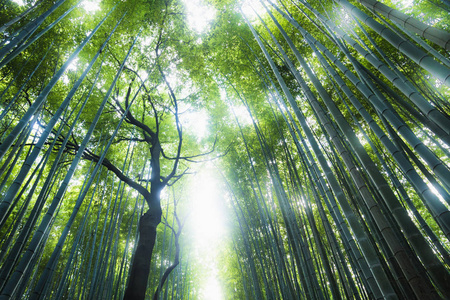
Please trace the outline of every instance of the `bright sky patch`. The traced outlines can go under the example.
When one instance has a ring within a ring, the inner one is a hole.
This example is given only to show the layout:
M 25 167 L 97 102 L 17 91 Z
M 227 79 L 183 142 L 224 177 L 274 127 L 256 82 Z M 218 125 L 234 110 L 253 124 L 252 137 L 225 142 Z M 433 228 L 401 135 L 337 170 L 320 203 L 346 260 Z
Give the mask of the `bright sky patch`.
M 12 1 L 21 6 L 25 5 L 24 1 L 22 0 L 14 0 Z
M 191 224 L 191 229 L 195 238 L 206 244 L 215 243 L 220 240 L 225 232 L 225 217 L 223 213 L 223 200 L 221 196 L 223 194 L 219 191 L 217 175 L 213 170 L 212 164 L 207 163 L 196 175 L 190 186 L 191 191 L 192 209 L 192 213 L 189 221 Z
M 92 13 L 100 9 L 100 4 L 99 6 L 100 1 L 98 0 L 89 0 L 91 1 L 86 0 L 82 2 L 81 6 L 86 12 L 91 13 Z
M 245 1 L 241 8 L 242 11 L 248 19 L 252 20 L 257 18 L 257 15 L 261 16 L 264 14 L 265 10 L 264 6 L 257 0 L 248 0 L 246 1 Z
M 241 126 L 244 126 L 252 124 L 252 120 L 251 116 L 248 111 L 247 108 L 242 105 L 234 105 L 231 107 L 233 110 L 233 111 L 237 118 Z
M 205 111 L 189 110 L 180 116 L 181 121 L 184 127 L 188 129 L 191 134 L 195 135 L 199 140 L 207 136 L 208 130 L 208 122 L 209 118 L 207 113 Z
M 186 6 L 187 20 L 189 27 L 199 33 L 205 32 L 207 29 L 209 24 L 215 17 L 216 11 L 211 7 L 206 5 L 203 1 L 199 0 L 184 0 L 185 8 Z
M 223 298 L 220 280 L 218 276 L 217 261 L 217 256 L 221 249 L 221 245 L 228 235 L 226 225 L 226 207 L 224 198 L 224 194 L 220 187 L 219 175 L 213 164 L 209 162 L 202 165 L 199 171 L 191 178 L 189 188 L 190 212 L 187 224 L 188 235 L 193 241 L 190 252 L 198 263 L 200 268 L 199 272 L 204 279 L 199 281 L 201 299 L 210 300 L 219 300 Z
M 212 277 L 207 281 L 203 290 L 203 299 L 208 300 L 219 300 L 223 299 L 221 286 L 217 278 L 217 270 L 215 270 Z

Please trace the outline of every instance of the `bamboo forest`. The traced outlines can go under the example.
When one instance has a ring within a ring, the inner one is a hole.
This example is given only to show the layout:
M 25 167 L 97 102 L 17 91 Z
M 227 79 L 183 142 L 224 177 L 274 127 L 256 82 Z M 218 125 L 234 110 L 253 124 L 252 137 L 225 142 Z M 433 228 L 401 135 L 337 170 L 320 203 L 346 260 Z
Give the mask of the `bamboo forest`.
M 0 300 L 13 299 L 155 299 L 307 299 L 450 299 L 450 0 L 0 0 Z

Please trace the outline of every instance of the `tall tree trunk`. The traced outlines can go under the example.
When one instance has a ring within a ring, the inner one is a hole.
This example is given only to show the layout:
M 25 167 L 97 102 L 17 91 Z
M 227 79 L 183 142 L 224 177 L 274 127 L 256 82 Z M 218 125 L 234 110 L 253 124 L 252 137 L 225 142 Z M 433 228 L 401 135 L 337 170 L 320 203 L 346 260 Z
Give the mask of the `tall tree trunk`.
M 123 300 L 143 300 L 145 296 L 152 258 L 153 251 L 156 239 L 156 230 L 161 221 L 162 211 L 160 206 L 154 206 L 150 211 L 150 209 L 139 219 L 139 239 L 129 273 L 129 282 Z

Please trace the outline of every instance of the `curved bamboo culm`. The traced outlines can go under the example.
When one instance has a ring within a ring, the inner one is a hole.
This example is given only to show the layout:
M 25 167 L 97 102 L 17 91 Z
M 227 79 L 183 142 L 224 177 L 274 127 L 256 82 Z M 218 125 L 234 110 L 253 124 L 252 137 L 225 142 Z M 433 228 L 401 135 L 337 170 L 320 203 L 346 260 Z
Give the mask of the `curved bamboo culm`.
M 4 32 L 7 29 L 14 24 L 19 21 L 37 8 L 43 1 L 44 0 L 40 0 L 35 3 L 30 7 L 17 16 L 5 23 L 0 27 L 0 33 Z
M 346 73 L 348 72 L 343 72 Z
M 280 184 L 277 184 L 277 193 L 279 193 L 278 199 L 283 207 L 283 216 L 290 225 L 290 228 L 295 229 L 292 233 L 296 235 L 298 239 L 303 240 L 300 235 L 300 231 L 303 236 L 306 232 L 303 230 L 303 226 L 299 228 L 297 226 L 292 220 L 292 218 L 288 216 L 293 209 L 286 200 L 286 196 L 283 196 L 283 192 Z M 260 144 L 266 154 L 264 157 L 268 156 L 267 159 L 271 161 L 266 161 L 266 166 L 270 169 L 276 164 L 270 150 L 265 143 L 265 139 L 254 120 L 254 126 L 259 138 Z M 307 263 L 314 261 L 315 264 L 319 263 L 318 261 L 319 257 L 325 269 L 325 272 L 330 281 L 334 282 L 334 277 L 332 277 L 330 269 L 325 268 L 328 263 L 326 258 L 321 253 L 320 257 L 312 256 L 303 256 Z M 306 288 L 309 298 L 314 297 L 320 297 L 320 289 L 316 283 L 310 284 L 309 281 L 302 280 L 302 283 Z M 272 182 L 279 182 L 281 179 L 275 167 L 271 172 L 273 177 Z M 303 254 L 307 255 L 308 251 L 306 248 L 306 242 L 300 242 Z M 333 298 L 339 298 L 339 294 L 337 293 L 337 289 L 333 289 Z M 248 103 L 241 99 L 243 102 L 252 117 L 252 114 L 248 106 Z M 314 232 L 315 224 L 310 218 L 310 224 L 313 231 Z M 313 278 L 317 275 L 312 276 L 308 274 L 304 277 Z M 323 278 L 320 275 L 321 281 L 321 285 L 324 286 Z M 317 242 L 320 251 L 322 243 Z M 310 270 L 312 269 L 306 263 L 305 267 Z M 233 87 L 237 94 L 239 95 L 239 92 Z M 296 230 L 301 230 L 297 233 L 295 233 Z M 310 293 L 314 290 L 314 294 Z M 246 143 L 245 138 L 243 143 Z M 315 288 L 311 289 L 312 285 Z M 307 252 L 303 252 L 304 249 Z M 256 67 L 255 70 L 257 72 Z M 281 130 L 280 133 L 282 135 Z
M 281 180 L 279 172 L 270 149 L 268 148 L 264 137 L 258 127 L 247 103 L 244 103 L 252 119 L 253 126 L 256 132 L 260 146 L 264 154 L 263 156 L 267 167 L 271 176 L 271 178 L 280 206 L 283 218 L 286 223 L 291 246 L 293 248 L 296 260 L 300 270 L 303 271 L 306 279 L 304 285 L 307 298 L 323 299 L 324 295 L 318 282 L 312 263 L 312 258 L 310 250 L 302 236 L 303 235 L 296 221 L 292 216 L 292 209 L 289 203 L 288 197 L 281 184 Z M 301 252 L 301 256 L 297 254 Z
M 438 125 L 448 134 L 450 134 L 450 122 L 449 118 L 439 111 L 431 104 L 419 93 L 413 89 L 411 84 L 408 84 L 402 80 L 400 76 L 393 71 L 384 63 L 373 54 L 364 48 L 345 32 L 313 8 L 307 3 L 303 4 L 323 22 L 339 36 L 343 39 L 356 50 L 371 64 L 379 71 L 390 81 L 407 97 L 423 112 L 425 116 L 429 118 Z M 430 69 L 435 70 L 443 70 L 444 79 L 440 78 L 442 80 L 448 79 L 450 85 L 450 68 L 438 64 L 440 67 L 435 66 Z M 345 53 L 349 52 L 346 49 L 341 47 L 341 49 Z M 421 62 L 424 57 L 429 57 L 424 54 L 425 56 L 421 58 Z M 367 19 L 362 21 L 367 24 Z M 432 62 L 437 64 L 431 57 Z M 447 175 L 442 177 L 447 179 Z
M 382 25 L 366 14 L 345 0 L 336 0 L 339 3 L 355 16 L 389 42 L 393 46 L 415 62 L 420 66 L 425 69 L 437 78 L 442 81 L 444 85 L 450 86 L 450 68 L 447 67 L 437 62 L 418 47 L 404 38 L 400 36 L 388 28 Z M 303 0 L 301 0 L 303 4 Z
M 282 180 L 274 157 L 266 142 L 266 140 L 258 126 L 248 106 L 247 109 L 251 116 L 253 125 L 257 134 L 258 140 L 264 155 L 267 167 L 270 173 L 274 186 L 286 224 L 289 224 L 290 234 L 294 242 L 291 242 L 293 247 L 297 247 L 301 250 L 303 263 L 308 280 L 306 283 L 309 289 L 309 293 L 318 299 L 323 299 L 324 295 L 324 291 L 320 288 L 321 286 L 318 281 L 314 266 L 313 265 L 313 257 L 316 264 L 317 264 L 316 256 L 312 257 L 311 248 L 307 246 L 305 238 L 303 238 L 305 231 L 301 225 L 300 229 L 296 220 L 293 216 L 291 202 L 282 184 Z M 320 271 L 316 273 L 320 275 Z
M 382 15 L 388 19 L 399 24 L 406 29 L 414 32 L 420 36 L 440 46 L 445 49 L 450 51 L 450 33 L 440 29 L 427 25 L 412 17 L 405 14 L 382 3 L 378 1 L 374 0 L 356 0 L 360 3 L 366 7 L 373 12 L 376 12 Z
M 423 123 L 439 136 L 447 145 L 450 145 L 450 136 L 443 130 L 434 122 L 426 117 L 417 112 L 415 108 L 406 101 L 400 96 L 393 92 L 388 94 L 401 104 L 401 106 L 408 107 L 408 111 L 416 117 L 420 119 Z M 403 73 L 401 73 L 395 65 L 387 56 L 384 52 L 376 43 L 373 39 L 364 28 L 361 24 L 358 19 L 354 18 L 355 22 L 366 37 L 388 65 L 399 77 L 406 85 L 410 86 L 413 91 L 419 92 L 413 85 L 405 76 Z M 365 73 L 369 73 L 369 76 L 374 79 L 378 77 L 372 75 L 374 74 L 365 68 L 364 69 Z M 396 111 L 392 107 L 388 101 L 384 100 L 384 102 L 392 111 Z M 366 44 L 360 39 L 359 38 L 359 40 L 362 45 Z M 378 80 L 377 83 L 379 84 L 383 81 Z M 386 87 L 386 84 L 382 83 L 383 87 Z M 385 99 L 382 97 L 378 96 L 379 99 Z M 357 36 L 353 30 L 352 30 L 354 35 Z M 398 119 L 402 118 L 397 115 Z
M 339 97 L 346 107 L 347 111 L 351 116 L 355 124 L 363 134 L 366 140 L 369 144 L 372 150 L 376 155 L 378 159 L 381 163 L 385 171 L 392 182 L 394 187 L 398 189 L 403 201 L 405 201 L 409 208 L 413 213 L 416 219 L 419 223 L 428 236 L 433 242 L 443 258 L 446 263 L 450 265 L 450 259 L 449 255 L 435 234 L 431 229 L 417 210 L 404 188 L 397 177 L 393 172 L 386 162 L 361 125 L 359 121 L 353 113 L 350 108 L 346 101 L 339 91 L 338 92 Z M 343 82 L 342 86 L 339 82 L 340 77 L 336 77 L 336 83 L 339 85 L 344 87 L 346 89 L 343 89 L 348 98 L 352 98 L 348 95 L 348 90 Z M 323 65 L 324 68 L 331 68 L 326 62 L 326 65 Z M 331 69 L 331 73 L 336 75 L 334 69 Z M 369 121 L 369 125 L 375 122 Z M 379 135 L 376 136 L 382 141 Z M 317 57 L 321 58 L 320 53 Z M 376 130 L 372 129 L 376 134 Z M 329 74 L 330 78 L 331 80 L 331 74 Z M 371 118 L 367 119 L 371 120 Z
M 258 210 L 262 210 L 260 203 L 261 202 L 265 203 L 266 201 L 261 191 L 260 183 L 253 166 L 251 164 L 252 171 L 252 175 L 248 175 L 248 179 L 253 184 L 253 180 L 258 187 L 259 197 L 256 193 L 256 187 L 253 187 L 254 196 L 258 204 Z M 247 155 L 249 159 L 253 159 L 248 148 L 248 142 L 243 132 L 242 133 L 242 128 L 236 116 L 235 117 L 236 122 L 240 129 L 241 136 L 243 141 L 246 148 Z M 266 294 L 273 295 L 273 290 L 269 287 L 266 271 L 262 267 L 264 282 L 265 286 Z M 301 280 L 304 286 L 310 287 L 304 291 L 307 293 L 311 291 L 309 279 L 310 279 L 309 274 L 302 274 L 305 276 Z M 261 246 L 256 243 L 254 238 L 251 239 L 256 249 L 261 248 Z M 248 224 L 245 224 L 249 235 L 252 236 L 250 228 Z M 264 265 L 264 262 L 259 255 L 258 260 L 261 265 Z M 245 214 L 240 207 L 241 214 Z M 239 93 L 236 90 L 236 94 L 240 97 Z M 275 239 L 279 239 L 278 237 L 274 236 Z M 304 262 L 302 262 L 302 266 L 304 266 Z M 274 233 L 275 236 L 278 233 Z M 299 247 L 296 244 L 295 247 Z
M 301 146 L 300 147 L 298 141 L 295 136 L 296 135 L 289 124 L 289 121 L 287 121 L 286 117 L 282 111 L 281 109 L 282 115 L 284 119 L 285 119 L 286 123 L 290 129 L 291 134 L 294 139 L 296 146 L 297 150 L 298 148 L 299 153 L 302 153 Z M 279 130 L 280 136 L 284 136 L 281 130 L 277 120 L 275 116 L 275 112 L 271 111 L 274 115 L 274 120 L 276 121 L 278 130 Z M 270 86 L 274 87 L 273 83 L 269 77 L 268 79 L 268 75 L 263 65 L 260 65 L 263 70 L 264 70 L 265 76 L 267 76 L 267 80 L 271 82 Z M 275 164 L 275 161 L 273 161 L 273 155 L 270 155 L 272 160 L 272 162 L 270 163 L 266 162 L 266 164 L 270 170 L 271 165 Z M 258 71 L 256 67 L 252 64 L 255 70 L 259 74 L 264 83 L 266 81 Z M 259 129 L 256 129 L 257 132 L 260 137 L 259 140 L 263 139 L 264 141 L 264 137 L 262 137 Z M 335 282 L 333 277 L 330 278 L 331 274 L 330 275 L 328 270 L 327 275 L 330 279 L 331 282 Z M 266 89 L 271 90 L 268 85 L 270 83 L 265 83 Z M 338 293 L 334 298 L 339 297 Z M 265 151 L 270 153 L 270 149 Z M 277 102 L 276 105 L 280 108 Z M 266 150 L 269 147 L 265 147 Z M 287 148 L 285 152 L 288 152 Z M 276 97 L 272 95 L 271 97 Z M 277 170 L 275 176 L 277 173 L 278 175 Z M 257 128 L 255 124 L 255 128 Z M 346 241 L 345 237 L 344 240 Z M 336 294 L 336 292 L 333 293 Z M 349 236 L 348 234 L 347 237 Z
M 270 214 L 267 210 L 266 199 L 264 199 L 264 195 L 253 164 L 250 165 L 253 174 L 247 174 L 248 179 L 251 185 L 254 197 L 256 201 L 261 220 L 265 222 L 263 229 L 266 233 L 265 237 L 268 238 L 272 236 L 275 240 L 280 240 L 275 231 L 273 231 L 274 225 L 270 217 Z M 236 115 L 235 114 L 235 119 L 240 129 L 240 131 L 245 147 L 249 160 L 252 157 L 248 148 L 248 144 Z M 283 257 L 280 255 L 278 246 L 272 249 L 272 253 L 276 254 L 279 260 Z M 277 261 L 275 264 L 281 268 L 286 273 L 286 267 L 284 263 Z M 291 287 L 286 291 L 282 293 L 291 292 L 290 297 L 293 297 L 295 294 L 293 287 Z M 240 96 L 238 91 L 232 86 L 238 96 L 242 100 L 241 96 Z M 266 226 L 273 230 L 266 230 Z M 273 292 L 269 290 L 269 294 L 273 294 Z M 263 279 L 267 282 L 265 275 Z M 259 263 L 263 264 L 264 260 Z M 280 285 L 284 284 L 281 281 Z M 256 184 L 257 187 L 255 187 L 255 182 Z M 254 179 L 253 181 L 252 176 Z M 257 194 L 256 189 L 258 192 Z
M 450 67 L 450 60 L 444 56 L 436 50 L 431 46 L 421 39 L 414 34 L 404 28 L 397 23 L 393 22 L 396 26 L 398 28 L 405 34 L 429 53 L 433 55 L 436 59 L 444 64 L 448 67 Z M 387 21 L 380 17 L 378 17 L 384 24 L 384 25 L 388 27 L 392 30 L 395 31 L 395 30 L 394 26 L 388 23 Z
M 53 77 L 26 112 L 22 118 L 0 146 L 0 159 L 2 158 L 8 149 L 12 144 L 16 138 L 18 133 L 25 127 L 31 117 L 36 112 L 38 108 L 42 106 L 50 92 L 64 73 L 70 64 L 86 45 L 91 39 L 100 27 L 106 20 L 112 12 L 114 10 L 111 10 L 90 33 L 76 49 Z
M 80 2 L 78 2 L 66 11 L 52 23 L 49 25 L 44 29 L 35 35 L 29 40 L 25 43 L 21 45 L 19 45 L 8 54 L 0 63 L 0 69 L 16 57 L 47 32 L 51 29 L 78 6 Z
M 427 162 L 445 184 L 448 186 L 448 169 L 442 163 L 412 132 L 402 119 L 396 116 L 392 111 L 388 109 L 384 103 L 380 99 L 384 99 L 384 96 L 378 93 L 377 89 L 372 86 L 367 86 L 345 67 L 332 53 L 313 37 L 304 30 L 297 22 L 275 6 L 275 8 L 297 28 L 311 45 L 317 46 L 332 62 L 336 64 L 339 69 L 362 93 L 366 98 L 369 101 L 382 113 L 409 142 L 411 146 L 418 150 L 420 154 Z M 344 47 L 340 48 L 349 58 L 357 71 L 361 68 L 360 64 L 354 59 Z M 430 194 L 427 190 L 422 184 L 419 190 L 428 193 L 432 200 L 436 205 L 440 206 L 439 201 L 435 202 L 435 196 Z M 354 105 L 360 110 L 362 107 L 354 96 L 353 96 L 348 99 L 355 100 Z M 447 210 L 442 207 L 438 209 L 446 212 Z M 321 54 L 316 52 L 319 58 L 321 59 Z M 450 130 L 450 127 L 443 127 L 446 128 Z M 409 166 L 406 170 L 410 170 Z
M 59 7 L 68 0 L 59 0 L 53 5 L 45 12 L 35 19 L 23 26 L 17 34 L 12 34 L 10 39 L 7 39 L 9 43 L 4 46 L 0 49 L 0 60 L 12 49 L 21 43 L 22 43 L 37 30 L 38 27 L 44 22 L 47 17 L 51 14 Z
M 368 192 L 356 168 L 348 158 L 348 152 L 342 147 L 337 134 L 331 126 L 317 101 L 300 75 L 297 71 L 292 70 L 293 66 L 290 62 L 285 54 L 283 54 L 285 60 L 288 62 L 291 69 L 310 100 L 312 105 L 318 114 L 320 120 L 327 131 L 344 160 L 348 169 L 352 175 L 359 191 L 362 195 L 375 218 L 380 229 L 393 251 L 398 257 L 397 258 L 403 270 L 405 270 L 407 275 L 414 276 L 407 279 L 415 277 L 416 283 L 411 283 L 412 287 L 420 282 L 425 283 L 426 281 L 420 278 L 419 274 L 414 275 L 414 270 L 409 263 L 409 259 L 406 258 L 405 253 L 401 246 L 397 244 L 397 239 L 388 225 L 382 213 L 377 205 Z M 338 113 L 326 92 L 315 77 L 314 77 L 306 64 L 300 56 L 299 57 L 301 64 L 319 92 L 322 98 L 338 123 L 345 135 L 349 137 L 350 143 L 357 140 L 356 136 L 352 137 L 348 135 L 352 132 L 351 131 Z M 425 291 L 426 295 L 431 295 L 429 288 L 420 287 L 419 290 Z M 354 149 L 358 152 L 358 144 Z M 281 46 L 275 41 L 282 52 Z
M 303 206 L 297 207 L 299 211 L 298 214 L 307 214 L 308 222 L 313 232 L 314 240 L 317 247 L 319 249 L 320 259 L 325 270 L 326 277 L 331 286 L 331 292 L 334 299 L 341 299 L 338 286 L 337 279 L 331 270 L 330 261 L 327 256 L 325 248 L 318 230 L 316 222 L 314 218 L 312 208 L 310 203 L 311 199 L 307 192 L 303 187 L 297 168 L 296 168 L 294 159 L 291 154 L 286 143 L 284 143 L 284 147 L 286 159 L 288 160 L 291 171 L 294 175 L 295 181 L 291 184 L 293 185 L 292 189 L 300 189 L 300 199 L 310 199 L 310 201 L 304 201 L 306 209 L 302 210 Z M 336 261 L 341 262 L 337 264 L 339 269 L 338 276 L 345 288 L 347 297 L 352 294 L 357 298 L 354 286 L 352 280 L 346 279 L 344 277 L 341 263 L 343 263 L 342 253 L 334 246 L 335 242 L 336 242 L 334 237 L 328 229 L 327 234 L 327 239 L 332 247 L 333 255 Z M 314 186 L 312 186 L 315 202 L 320 206 L 320 198 Z M 303 161 L 305 169 L 304 170 L 309 178 L 310 183 L 313 183 L 310 172 L 312 170 L 306 166 L 306 162 Z M 277 123 L 280 135 L 283 136 L 282 131 L 274 115 L 274 119 Z M 329 225 L 324 218 L 322 222 Z M 336 251 L 341 254 L 336 255 Z M 352 288 L 348 287 L 352 284 Z
M 22 257 L 18 265 L 3 289 L 0 299 L 9 299 L 15 292 L 22 278 L 23 274 L 28 268 L 35 252 L 35 249 L 39 247 L 43 235 L 48 229 L 53 215 L 58 207 L 60 202 L 75 171 L 75 169 L 78 164 L 95 127 L 106 104 L 108 99 L 111 94 L 128 58 L 136 42 L 137 36 L 128 52 L 107 92 L 104 97 L 102 102 L 86 135 L 81 143 L 76 156 L 72 162 L 69 170 L 59 188 L 57 193 L 54 198 L 52 204 L 49 208 L 47 213 L 41 222 L 38 229 L 34 235 L 27 250 Z
M 311 132 L 304 121 L 304 117 L 300 118 L 301 125 L 305 132 L 307 141 L 311 144 L 312 149 L 319 161 L 319 165 L 323 168 L 323 172 L 329 184 L 325 182 L 324 178 L 307 145 L 306 141 L 302 136 L 299 129 L 296 125 L 296 122 L 283 101 L 280 100 L 279 109 L 283 115 L 285 110 L 299 137 L 301 137 L 301 142 L 308 158 L 311 162 L 311 168 L 314 170 L 315 182 L 319 182 L 318 187 L 322 192 L 327 207 L 332 217 L 342 236 L 343 242 L 348 245 L 346 248 L 353 260 L 355 264 L 359 267 L 358 272 L 364 279 L 367 283 L 365 286 L 369 295 L 374 296 L 381 297 L 381 292 L 375 280 L 372 270 L 373 265 L 368 265 L 374 263 L 371 258 L 367 260 L 367 255 L 373 251 L 366 242 L 367 238 L 362 228 L 346 200 L 344 194 L 332 172 L 328 165 Z M 356 240 L 363 250 L 363 256 L 361 253 L 338 207 L 338 202 L 341 205 L 345 218 L 349 223 L 357 239 Z M 296 136 L 296 132 L 290 131 L 297 147 L 298 153 L 303 153 L 302 149 Z M 276 99 L 282 99 L 281 95 L 277 91 L 274 84 L 272 83 L 273 89 L 276 94 Z M 286 124 L 289 124 L 285 117 Z M 280 106 L 283 106 L 284 110 Z
M 365 72 L 361 68 L 360 64 L 352 57 L 344 47 L 341 48 L 351 61 L 362 80 L 373 92 L 377 97 L 367 98 L 374 106 L 379 114 L 388 119 L 395 128 L 419 154 L 427 163 L 444 184 L 448 188 L 450 183 L 447 179 L 448 167 L 439 159 L 436 156 L 412 131 L 401 118 L 395 112 L 384 97 L 374 85 L 367 77 Z M 429 189 L 408 161 L 403 158 L 395 148 L 391 142 L 386 144 L 387 140 L 382 140 L 391 154 L 392 153 L 399 165 L 414 184 L 416 189 L 422 194 L 430 194 L 425 198 L 430 199 L 430 204 L 436 215 L 442 218 L 444 230 L 448 236 L 449 233 L 449 219 L 443 220 L 448 217 L 448 210 L 435 196 L 430 193 Z M 360 112 L 364 108 L 355 97 L 349 97 Z M 448 193 L 444 191 L 442 195 L 448 202 Z M 374 125 L 373 120 L 368 123 Z M 379 100 L 383 98 L 383 103 Z M 382 132 L 381 136 L 385 135 Z
M 425 262 L 429 263 L 429 267 L 435 271 L 430 272 L 433 274 L 433 279 L 440 283 L 440 287 L 441 291 L 446 290 L 447 283 L 445 282 L 448 280 L 443 278 L 448 276 L 448 272 L 443 272 L 442 268 L 439 267 L 440 263 L 434 261 L 434 262 L 428 261 L 432 257 L 432 260 L 436 260 L 433 254 L 432 256 L 429 250 L 428 253 L 422 252 L 426 248 L 426 240 L 420 240 L 422 241 L 417 240 L 411 236 L 409 241 L 417 241 L 413 243 L 414 247 L 420 254 L 421 252 L 420 256 Z M 342 63 L 317 41 L 313 40 L 314 45 L 321 47 L 321 51 L 329 57 L 332 62 L 336 63 L 343 73 L 347 76 L 351 75 L 350 80 L 353 75 L 347 69 L 343 67 Z M 431 203 L 438 204 L 442 204 L 436 198 L 435 196 L 431 194 L 428 188 L 422 186 L 419 190 L 423 192 L 427 197 L 431 197 L 430 200 L 433 199 Z M 411 226 L 406 222 L 409 218 L 406 216 L 402 216 L 398 215 L 397 217 L 400 222 L 400 224 L 404 224 L 405 232 L 410 233 L 411 231 L 405 229 L 408 228 L 412 229 L 416 226 Z M 301 30 L 302 34 L 305 34 L 305 37 L 310 40 L 313 38 L 303 30 Z M 298 24 L 292 20 L 292 18 L 287 19 L 292 22 L 299 29 L 301 29 Z M 361 90 L 362 85 L 354 82 L 355 85 Z M 441 210 L 446 214 L 448 214 L 448 211 L 445 207 Z M 398 209 L 391 210 L 397 214 L 401 211 Z M 354 100 L 357 99 L 349 94 L 350 100 Z M 414 234 L 417 238 L 421 236 L 419 233 Z M 316 52 L 316 53 L 320 59 L 320 53 Z M 420 179 L 420 177 L 416 176 L 416 180 Z M 392 199 L 392 197 L 388 197 L 385 199 Z M 374 168 L 371 168 L 367 170 L 374 170 Z M 409 168 L 405 170 L 414 170 Z M 447 273 L 445 277 L 442 276 Z M 340 86 L 344 88 L 344 85 Z M 372 97 L 368 97 L 369 100 Z M 363 107 L 359 105 L 358 107 Z M 374 122 L 369 122 L 370 124 Z M 437 270 L 440 268 L 442 270 Z M 283 15 L 286 17 L 286 14 Z M 416 242 L 419 242 L 417 245 Z
M 255 292 L 255 297 L 262 297 L 262 293 L 260 285 L 258 281 L 258 278 L 254 260 L 251 253 L 250 246 L 248 242 L 248 238 L 244 238 L 244 242 L 246 256 L 247 256 L 249 261 L 248 266 L 250 269 L 254 294 Z M 247 233 L 244 229 L 242 223 L 246 223 L 247 225 L 247 222 L 241 222 L 241 219 L 245 218 L 241 209 L 241 214 L 239 214 L 243 217 L 239 217 L 238 210 L 234 207 L 233 207 L 236 215 L 238 216 L 237 219 L 239 223 L 239 227 L 243 236 L 246 237 Z M 237 201 L 236 202 L 236 206 L 238 206 L 239 205 Z M 232 201 L 233 206 L 235 205 L 234 201 Z
M 276 95 L 272 96 L 288 126 L 290 128 L 289 122 L 293 123 L 296 133 L 291 128 L 290 131 L 298 152 L 304 156 L 303 152 L 295 133 L 301 138 L 301 142 L 308 158 L 311 162 L 311 166 L 316 183 L 321 191 L 329 211 L 342 236 L 343 241 L 349 254 L 357 268 L 357 273 L 366 281 L 364 285 L 370 297 L 377 295 L 381 295 L 368 264 L 360 252 L 351 233 L 350 232 L 338 207 L 336 200 L 341 204 L 344 214 L 356 236 L 358 241 L 363 249 L 363 252 L 366 256 L 370 251 L 366 242 L 367 238 L 346 200 L 343 192 L 327 163 L 312 134 L 306 123 L 302 115 L 299 120 L 307 136 L 307 140 L 311 144 L 314 153 L 318 158 L 320 166 L 324 169 L 325 176 L 330 183 L 326 183 L 320 170 L 307 145 L 305 140 L 297 127 L 296 122 L 286 106 L 272 80 L 268 76 L 268 79 L 271 83 L 271 89 Z M 299 110 L 295 104 L 294 110 Z M 287 121 L 285 114 L 289 117 L 289 121 Z M 264 71 L 264 66 L 260 64 L 261 67 Z M 332 192 L 336 193 L 336 199 Z
M 382 296 L 383 297 L 397 299 L 391 285 L 380 265 L 375 252 L 363 233 L 362 229 L 357 228 L 361 225 L 356 219 L 355 220 L 350 212 L 350 207 L 344 208 L 348 204 L 342 191 L 339 194 L 340 203 L 347 215 L 348 219 L 352 224 L 352 228 L 357 234 L 359 243 L 372 271 L 377 283 L 371 287 L 374 292 L 379 288 L 383 294 L 376 295 L 376 297 Z M 272 70 L 275 74 L 295 113 L 302 126 L 303 130 L 306 132 L 310 132 L 310 131 L 304 117 L 298 108 L 289 90 L 277 70 L 276 67 L 253 28 L 249 22 L 249 27 L 251 28 L 255 38 L 258 42 L 272 68 Z M 341 190 L 338 183 L 333 177 L 329 177 L 331 180 L 332 186 L 336 191 Z M 319 160 L 321 163 L 322 168 L 327 169 L 328 167 L 324 158 L 322 162 L 319 155 Z M 313 145 L 314 138 L 309 133 L 308 141 Z M 332 173 L 330 169 L 327 173 L 331 176 Z M 320 151 L 317 146 L 317 151 Z

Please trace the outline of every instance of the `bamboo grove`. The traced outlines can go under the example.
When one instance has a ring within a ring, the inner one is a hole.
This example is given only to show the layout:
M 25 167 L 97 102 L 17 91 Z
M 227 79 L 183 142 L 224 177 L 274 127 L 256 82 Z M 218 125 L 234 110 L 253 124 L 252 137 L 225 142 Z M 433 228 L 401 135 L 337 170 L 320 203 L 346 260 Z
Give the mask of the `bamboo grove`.
M 29 1 L 23 5 L 7 0 L 1 2 L 0 94 L 1 112 L 0 129 L 0 299 L 201 299 L 198 265 L 190 255 L 191 238 L 183 226 L 189 217 L 184 186 L 197 179 L 189 170 L 204 161 L 214 161 L 222 181 L 232 231 L 222 252 L 220 275 L 225 299 L 445 299 L 450 297 L 450 167 L 450 58 L 450 3 L 446 0 L 413 1 L 410 9 L 398 9 L 393 2 L 332 0 L 203 1 L 217 12 L 204 33 L 190 29 L 186 14 L 187 2 L 165 0 L 101 1 L 97 12 L 87 13 L 85 1 Z M 210 118 L 209 136 L 200 138 L 182 122 L 187 111 L 204 110 Z

